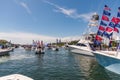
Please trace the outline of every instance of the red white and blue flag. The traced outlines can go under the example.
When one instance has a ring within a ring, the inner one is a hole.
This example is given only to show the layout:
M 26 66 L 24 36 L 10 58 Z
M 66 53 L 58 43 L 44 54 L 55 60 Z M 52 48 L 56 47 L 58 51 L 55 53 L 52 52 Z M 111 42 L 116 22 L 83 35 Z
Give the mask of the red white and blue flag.
M 104 7 L 104 10 L 109 10 L 110 11 L 111 10 L 106 4 Z
M 120 24 L 116 24 L 115 27 L 120 28 Z
M 107 16 L 103 15 L 102 18 L 102 20 L 107 21 L 109 21 L 109 18 Z
M 98 29 L 97 35 L 102 36 L 103 36 L 103 32 L 102 32 L 99 30 Z
M 109 24 L 110 27 L 114 28 L 116 26 L 115 23 L 111 22 Z
M 112 30 L 113 32 L 113 28 L 111 27 L 107 27 L 106 29 L 106 27 L 108 23 L 106 23 L 106 21 L 109 22 L 109 16 L 112 14 L 108 11 L 112 10 L 106 5 L 104 7 L 103 14 L 101 19 L 100 26 L 99 25 L 98 31 L 96 36 L 96 40 L 101 42 L 103 40 L 102 36 L 103 38 L 104 32 L 108 33 L 106 32 L 111 33 Z M 108 34 L 107 37 L 110 37 Z M 104 21 L 105 21 L 105 22 L 104 23 Z M 110 23 L 110 25 L 111 25 L 111 24 Z
M 113 30 L 113 28 L 109 27 L 107 27 L 106 30 L 107 33 L 111 33 Z
M 105 32 L 103 33 L 105 37 L 106 36 L 109 40 L 110 39 L 113 33 L 109 33 Z
M 120 19 L 116 17 L 113 17 L 111 21 L 115 23 L 116 24 L 118 24 L 120 21 Z
M 99 26 L 99 30 L 104 31 L 105 31 L 105 27 L 101 26 Z
M 115 32 L 119 33 L 119 29 L 115 27 L 114 29 L 114 33 Z
M 108 25 L 104 22 L 102 21 L 101 20 L 100 25 L 106 26 Z
M 98 35 L 96 35 L 96 40 L 101 41 L 102 39 L 102 37 Z
M 103 15 L 110 16 L 112 14 L 108 11 L 104 10 L 103 13 Z

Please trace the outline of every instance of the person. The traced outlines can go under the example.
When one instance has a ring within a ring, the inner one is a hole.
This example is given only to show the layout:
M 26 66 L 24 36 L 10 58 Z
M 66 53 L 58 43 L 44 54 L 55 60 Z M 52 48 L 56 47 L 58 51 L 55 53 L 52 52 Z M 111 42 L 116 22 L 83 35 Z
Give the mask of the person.
M 112 47 L 112 41 L 110 40 L 109 44 L 109 48 Z

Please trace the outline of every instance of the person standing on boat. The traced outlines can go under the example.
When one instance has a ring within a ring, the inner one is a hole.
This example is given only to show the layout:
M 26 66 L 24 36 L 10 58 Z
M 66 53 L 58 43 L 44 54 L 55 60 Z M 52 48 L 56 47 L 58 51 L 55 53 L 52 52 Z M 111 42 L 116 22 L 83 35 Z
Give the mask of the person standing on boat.
M 109 44 L 109 48 L 112 47 L 112 41 L 110 40 Z

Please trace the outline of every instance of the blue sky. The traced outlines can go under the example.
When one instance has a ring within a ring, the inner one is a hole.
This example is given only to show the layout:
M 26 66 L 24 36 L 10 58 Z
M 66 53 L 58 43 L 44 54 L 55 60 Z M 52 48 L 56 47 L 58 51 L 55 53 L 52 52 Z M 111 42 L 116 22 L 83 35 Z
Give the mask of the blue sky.
M 20 38 L 25 34 L 27 34 L 27 36 L 32 36 L 32 34 L 36 35 L 45 36 L 48 40 L 51 39 L 67 37 L 72 36 L 79 36 L 84 32 L 87 27 L 90 16 L 95 12 L 96 12 L 100 15 L 100 19 L 103 11 L 103 8 L 105 4 L 109 6 L 112 10 L 111 12 L 113 16 L 116 16 L 117 14 L 117 9 L 120 5 L 120 1 L 118 0 L 0 0 L 0 30 L 2 37 L 0 37 L 1 38 L 9 39 L 9 40 L 14 38 L 13 37 L 16 35 L 12 35 L 17 33 L 19 34 L 17 38 L 15 37 L 14 39 L 17 39 L 21 35 L 21 37 Z M 6 35 L 10 33 L 12 37 Z M 28 39 L 31 39 L 36 38 L 34 37 L 30 38 Z M 40 37 L 41 39 L 44 37 Z M 5 35 L 7 37 L 4 37 Z M 3 35 L 4 32 L 4 36 Z M 20 34 L 24 34 L 22 35 Z M 24 37 L 26 37 L 25 35 Z

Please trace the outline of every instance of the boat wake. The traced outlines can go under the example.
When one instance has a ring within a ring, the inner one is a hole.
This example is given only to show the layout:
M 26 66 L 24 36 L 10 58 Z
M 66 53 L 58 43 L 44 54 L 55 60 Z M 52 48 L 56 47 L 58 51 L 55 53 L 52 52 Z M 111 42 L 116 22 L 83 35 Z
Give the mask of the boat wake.
M 4 63 L 9 61 L 20 60 L 33 58 L 36 57 L 32 55 L 28 55 L 22 54 L 24 55 L 20 54 L 13 54 L 15 55 L 7 56 L 0 57 L 0 63 Z
M 8 57 L 4 56 L 0 58 L 0 64 L 8 61 L 9 60 Z
M 104 68 L 109 69 L 107 70 L 111 71 L 115 73 L 120 74 L 120 69 L 119 68 L 120 64 L 119 63 L 117 64 L 113 64 Z
M 21 60 L 30 58 L 34 58 L 36 56 L 30 55 L 22 55 L 16 54 L 12 56 L 11 55 L 10 60 Z

